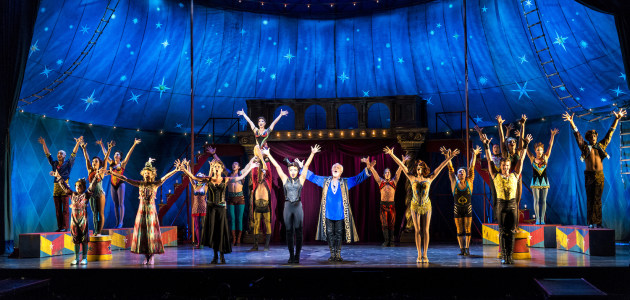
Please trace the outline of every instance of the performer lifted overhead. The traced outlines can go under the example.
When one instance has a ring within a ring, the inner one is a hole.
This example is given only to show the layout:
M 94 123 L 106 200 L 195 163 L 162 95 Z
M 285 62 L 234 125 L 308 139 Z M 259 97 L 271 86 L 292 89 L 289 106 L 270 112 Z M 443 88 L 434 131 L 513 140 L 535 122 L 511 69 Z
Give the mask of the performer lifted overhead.
M 547 165 L 553 145 L 555 135 L 559 132 L 558 129 L 552 129 L 548 150 L 544 152 L 544 144 L 539 142 L 534 145 L 535 151 L 535 156 L 527 147 L 527 153 L 533 168 L 533 174 L 530 186 L 532 190 L 536 224 L 545 224 L 546 202 L 548 191 L 550 186 L 547 174 Z
M 411 210 L 415 231 L 415 241 L 418 254 L 416 263 L 429 263 L 427 254 L 429 242 L 429 229 L 432 211 L 432 207 L 429 197 L 429 190 L 432 182 L 451 159 L 460 153 L 456 148 L 436 169 L 433 174 L 425 162 L 418 160 L 415 172 L 408 170 L 404 162 L 410 158 L 407 156 L 403 156 L 403 161 L 395 156 L 391 148 L 385 146 L 384 152 L 390 155 L 399 166 L 412 184 L 413 196 L 411 204 Z
M 448 161 L 449 177 L 451 184 L 451 188 L 454 198 L 454 219 L 457 231 L 457 238 L 460 249 L 460 255 L 466 256 L 470 256 L 469 247 L 471 236 L 472 212 L 472 204 L 471 199 L 473 191 L 474 174 L 476 158 L 481 152 L 481 147 L 477 146 L 473 149 L 473 153 L 468 170 L 464 167 L 459 168 L 456 174 L 451 160 Z M 444 146 L 439 149 L 443 155 L 448 158 L 451 153 Z
M 125 191 L 125 183 L 113 176 L 110 180 L 110 194 L 113 202 L 116 221 L 116 228 L 123 228 L 123 223 L 125 211 L 124 203 Z M 123 175 L 125 168 L 134 149 L 141 141 L 140 139 L 134 139 L 134 142 L 124 159 L 121 162 L 122 154 L 120 151 L 115 151 L 113 161 L 108 157 L 104 157 L 110 165 L 110 169 L 114 172 L 120 175 Z M 96 141 L 101 147 L 103 154 L 107 154 L 102 140 Z
M 576 141 L 581 152 L 581 160 L 585 162 L 586 168 L 584 172 L 585 176 L 585 187 L 587 199 L 587 222 L 590 227 L 602 228 L 602 207 L 601 198 L 603 193 L 605 180 L 602 162 L 604 158 L 609 157 L 605 150 L 609 143 L 620 119 L 626 116 L 627 113 L 625 109 L 621 109 L 617 112 L 612 112 L 615 118 L 610 128 L 602 140 L 597 141 L 598 133 L 594 130 L 590 130 L 586 132 L 584 140 L 573 121 L 573 115 L 566 112 L 562 115 L 564 120 L 570 122 Z
M 303 238 L 303 212 L 301 200 L 301 193 L 303 185 L 306 179 L 307 173 L 303 171 L 308 169 L 315 154 L 321 151 L 320 145 L 311 146 L 311 152 L 305 163 L 296 158 L 293 163 L 286 159 L 289 176 L 286 175 L 280 166 L 270 154 L 268 148 L 262 151 L 269 159 L 274 166 L 283 184 L 285 196 L 285 200 L 283 216 L 286 230 L 287 242 L 290 256 L 288 262 L 290 264 L 299 264 Z
M 288 111 L 285 111 L 281 109 L 279 114 L 276 118 L 271 124 L 268 129 L 265 128 L 266 124 L 266 119 L 262 116 L 258 116 L 257 123 L 258 127 L 256 127 L 250 118 L 246 114 L 242 108 L 239 112 L 238 110 L 236 115 L 243 116 L 248 123 L 253 131 L 255 135 L 256 144 L 254 147 L 254 154 L 259 160 L 265 173 L 268 167 L 265 163 L 261 150 L 267 148 L 267 140 L 273 130 L 275 126 L 282 116 L 288 115 Z
M 370 171 L 379 188 L 381 197 L 380 204 L 380 218 L 381 226 L 385 242 L 381 245 L 384 247 L 393 247 L 394 245 L 393 238 L 394 240 L 394 228 L 396 215 L 394 197 L 397 184 L 400 178 L 402 168 L 398 167 L 395 175 L 392 179 L 390 168 L 385 168 L 383 172 L 383 178 L 380 177 L 374 168 L 376 161 L 374 161 L 368 165 Z
M 179 160 L 175 161 L 175 169 L 171 171 L 158 180 L 156 168 L 151 164 L 156 160 L 150 157 L 140 173 L 143 178 L 141 181 L 129 179 L 123 175 L 118 174 L 110 171 L 107 173 L 132 185 L 139 188 L 139 206 L 135 221 L 131 244 L 131 253 L 145 254 L 145 260 L 142 264 L 154 264 L 153 255 L 164 253 L 164 247 L 162 242 L 158 216 L 155 201 L 157 190 L 166 180 L 178 172 L 180 164 Z
M 514 234 L 517 229 L 518 217 L 517 198 L 517 189 L 518 179 L 521 175 L 523 161 L 526 156 L 522 152 L 518 154 L 520 159 L 518 163 L 519 167 L 514 172 L 510 172 L 511 162 L 506 156 L 502 158 L 500 164 L 500 173 L 497 173 L 491 165 L 491 154 L 488 146 L 491 140 L 485 134 L 481 137 L 485 147 L 489 173 L 493 181 L 495 187 L 497 200 L 496 209 L 497 217 L 499 228 L 499 241 L 502 257 L 501 264 L 513 264 L 512 256 L 514 240 Z M 533 136 L 528 135 L 525 140 L 525 146 L 526 148 Z

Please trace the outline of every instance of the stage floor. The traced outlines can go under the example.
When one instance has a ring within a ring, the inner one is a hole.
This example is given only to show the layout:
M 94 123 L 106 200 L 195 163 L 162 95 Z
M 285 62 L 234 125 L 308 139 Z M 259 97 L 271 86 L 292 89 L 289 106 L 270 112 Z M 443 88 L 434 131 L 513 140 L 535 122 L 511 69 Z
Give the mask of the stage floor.
M 51 283 L 45 290 L 35 290 L 21 298 L 31 299 L 49 295 L 65 299 L 192 299 L 218 298 L 261 299 L 325 298 L 332 299 L 415 299 L 420 298 L 441 299 L 545 299 L 545 295 L 536 284 L 534 279 L 547 278 L 583 278 L 608 294 L 610 299 L 630 299 L 630 287 L 626 282 L 630 275 L 630 245 L 616 245 L 617 256 L 601 257 L 553 249 L 531 248 L 532 260 L 516 260 L 514 265 L 501 265 L 497 255 L 498 246 L 483 246 L 478 242 L 471 246 L 471 257 L 460 257 L 458 245 L 432 243 L 429 248 L 430 264 L 416 264 L 416 249 L 411 243 L 387 249 L 378 245 L 344 245 L 342 251 L 343 263 L 328 263 L 329 252 L 326 244 L 304 245 L 300 265 L 287 265 L 288 253 L 285 245 L 272 245 L 270 251 L 249 251 L 250 245 L 235 247 L 233 253 L 226 255 L 227 264 L 211 265 L 212 249 L 194 249 L 189 245 L 165 248 L 165 254 L 156 256 L 155 265 L 146 267 L 140 264 L 142 257 L 127 250 L 113 251 L 112 261 L 89 262 L 88 266 L 70 266 L 73 255 L 38 258 L 14 259 L 0 256 L 0 278 L 47 280 Z M 93 294 L 94 286 L 98 286 L 99 294 Z
M 411 243 L 396 247 L 383 247 L 376 245 L 342 245 L 343 262 L 332 263 L 327 261 L 330 254 L 327 245 L 307 245 L 303 247 L 300 265 L 287 265 L 288 251 L 284 245 L 271 245 L 270 251 L 249 251 L 251 245 L 235 246 L 232 253 L 225 255 L 227 264 L 210 264 L 213 254 L 211 248 L 195 249 L 189 245 L 174 247 L 166 247 L 164 255 L 156 255 L 154 266 L 144 266 L 140 264 L 143 256 L 134 254 L 127 250 L 112 251 L 112 260 L 91 262 L 86 266 L 71 266 L 70 262 L 74 259 L 74 255 L 67 255 L 42 258 L 10 259 L 6 257 L 0 257 L 0 269 L 75 269 L 79 268 L 98 269 L 159 268 L 329 268 L 500 268 L 520 267 L 541 268 L 574 267 L 628 267 L 630 262 L 629 245 L 617 245 L 616 256 L 591 256 L 579 253 L 546 248 L 530 248 L 532 258 L 528 260 L 515 260 L 515 265 L 501 265 L 497 256 L 498 246 L 478 245 L 471 245 L 471 257 L 458 256 L 459 250 L 458 245 L 446 244 L 432 244 L 429 248 L 429 264 L 416 264 L 417 251 Z

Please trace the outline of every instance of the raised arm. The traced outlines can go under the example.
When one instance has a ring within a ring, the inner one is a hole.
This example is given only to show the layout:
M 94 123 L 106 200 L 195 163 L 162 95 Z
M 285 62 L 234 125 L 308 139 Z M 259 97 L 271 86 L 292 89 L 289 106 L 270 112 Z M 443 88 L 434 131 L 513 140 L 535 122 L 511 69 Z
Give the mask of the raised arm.
M 559 132 L 560 131 L 556 128 L 552 130 L 551 131 L 551 135 L 548 148 L 546 153 L 545 154 L 545 159 L 547 160 L 550 156 L 550 155 L 554 142 L 555 134 L 556 136 Z
M 505 134 L 504 136 L 506 141 L 508 139 L 510 135 L 513 128 L 513 123 L 511 123 L 506 126 L 505 127 Z
M 438 176 L 441 171 L 447 164 L 453 158 L 457 155 L 459 154 L 459 149 L 454 149 L 456 150 L 452 151 L 450 155 L 437 167 L 433 173 L 429 178 L 429 180 L 433 180 Z
M 520 149 L 524 149 L 524 147 L 525 141 L 524 143 L 525 135 L 525 125 L 527 118 L 525 114 L 524 113 L 519 121 L 520 129 L 519 128 L 520 134 L 520 135 L 518 139 L 518 144 L 517 144 Z
M 270 153 L 269 149 L 262 149 L 262 154 L 267 156 L 269 159 L 271 163 L 276 169 L 277 173 L 281 180 L 283 184 L 285 184 L 288 178 L 288 177 L 283 171 L 281 167 L 278 163 L 273 157 Z
M 111 164 L 113 163 L 113 160 L 108 156 L 110 155 L 106 155 L 107 151 L 104 146 L 102 139 L 101 140 L 97 140 L 96 143 L 98 145 L 100 145 L 102 152 L 105 156 L 104 160 Z
M 259 164 L 252 161 L 256 160 L 254 156 L 242 171 L 241 173 L 242 174 L 232 178 L 231 177 L 231 181 L 239 181 L 244 179 L 250 172 L 253 168 L 259 167 Z M 271 161 L 271 156 L 269 156 L 270 158 Z
M 204 181 L 205 177 L 204 178 L 200 178 L 196 176 L 190 171 L 189 167 L 189 163 L 190 162 L 185 159 L 181 161 L 177 160 L 175 162 L 175 169 L 167 174 L 168 175 L 173 172 L 181 171 L 187 176 L 191 179 L 197 181 L 201 182 Z
M 503 128 L 503 124 L 505 120 L 503 119 L 501 115 L 497 115 L 496 118 L 498 125 L 499 137 L 501 153 L 502 155 L 506 148 L 505 147 L 505 141 L 506 139 L 504 135 Z
M 619 112 L 613 112 L 615 119 L 611 125 L 610 129 L 608 131 L 603 140 L 600 141 L 600 143 L 604 149 L 607 147 L 617 126 L 620 119 L 626 116 L 626 110 L 622 108 Z
M 401 172 L 402 172 L 402 168 L 400 167 L 398 167 L 396 171 L 395 175 L 393 179 L 395 184 L 397 184 L 400 178 Z M 407 156 L 403 156 L 403 164 L 410 158 Z
M 515 175 L 516 175 L 517 179 L 520 176 L 523 168 L 523 164 L 525 157 L 525 155 L 521 154 L 520 160 L 519 167 Z M 528 147 L 529 144 L 533 138 L 531 134 L 528 134 L 524 141 L 525 143 L 524 147 Z
M 86 168 L 88 172 L 88 173 L 92 172 L 91 162 L 86 147 L 87 146 L 85 142 L 82 142 L 80 146 L 81 146 L 84 156 L 86 164 Z
M 409 170 L 408 169 L 403 162 L 394 155 L 393 150 L 392 148 L 386 147 L 383 150 L 385 154 L 389 154 L 395 162 L 402 170 L 409 180 L 413 180 L 415 178 L 414 176 L 409 174 Z
M 448 158 L 451 154 L 449 149 L 448 151 L 443 145 L 440 149 L 441 154 L 445 156 L 445 160 L 447 160 L 448 171 L 449 177 L 451 184 L 451 188 L 452 190 L 455 186 L 456 182 L 456 177 L 455 170 L 454 168 L 451 160 L 448 160 Z
M 301 167 L 302 170 L 308 170 L 313 159 L 315 154 L 321 151 L 321 147 L 317 144 L 311 147 L 311 152 L 305 163 Z M 300 181 L 303 185 L 306 179 L 307 172 L 301 172 L 300 177 Z
M 481 140 L 484 145 L 484 149 L 486 154 L 486 158 L 488 166 L 488 171 L 491 179 L 494 178 L 494 171 L 492 165 L 492 157 L 491 152 L 489 146 L 492 139 L 493 138 L 486 138 L 488 137 L 484 134 L 481 138 Z
M 244 118 L 248 123 L 253 131 L 256 131 L 256 127 L 255 125 L 247 115 L 244 111 L 244 109 L 239 110 L 241 111 L 237 111 L 237 115 L 241 116 L 245 117 Z
M 377 172 L 374 168 L 374 166 L 371 162 L 369 165 L 368 163 L 368 168 L 377 184 L 378 185 L 380 186 L 381 183 L 381 179 Z M 373 161 L 373 163 L 376 163 L 376 161 Z
M 573 120 L 574 114 L 571 114 L 571 115 L 567 112 L 565 112 L 562 116 L 564 120 L 569 122 L 575 138 L 578 145 L 580 149 L 582 149 L 585 143 L 584 139 L 583 138 L 579 132 L 578 129 Z
M 139 181 L 127 178 L 126 176 L 115 173 L 110 171 L 107 172 L 107 175 L 110 175 L 119 179 L 131 185 L 136 187 L 140 187 L 141 185 L 141 181 Z
M 370 176 L 369 171 L 368 173 L 368 168 L 366 165 L 366 168 L 356 175 L 347 179 L 347 188 L 350 189 L 364 181 L 366 178 Z M 365 163 L 369 166 L 369 158 L 365 157 L 367 158 L 362 158 L 360 162 Z
M 43 137 L 39 137 L 38 140 L 39 143 L 42 144 L 43 148 L 43 150 L 46 156 L 50 156 L 51 155 L 46 143 Z
M 115 145 L 115 143 L 114 141 L 110 141 L 108 144 L 108 148 L 106 153 L 105 154 L 105 158 L 103 166 L 100 166 L 100 169 L 107 169 L 108 160 L 109 160 L 108 158 L 110 154 L 112 149 Z
M 134 142 L 133 144 L 129 150 L 126 156 L 122 162 L 121 165 L 122 168 L 125 168 L 127 163 L 128 163 L 130 157 L 137 144 L 138 144 L 142 141 L 141 140 L 136 138 L 135 140 L 134 138 Z
M 473 156 L 471 159 L 469 167 L 467 173 L 467 179 L 472 183 L 474 180 L 474 174 L 476 161 L 476 157 L 480 154 L 482 150 L 480 146 L 478 144 L 473 150 Z
M 288 111 L 285 111 L 281 109 L 280 114 L 276 117 L 269 127 L 269 131 L 273 131 L 274 128 L 277 123 L 283 116 L 288 115 Z

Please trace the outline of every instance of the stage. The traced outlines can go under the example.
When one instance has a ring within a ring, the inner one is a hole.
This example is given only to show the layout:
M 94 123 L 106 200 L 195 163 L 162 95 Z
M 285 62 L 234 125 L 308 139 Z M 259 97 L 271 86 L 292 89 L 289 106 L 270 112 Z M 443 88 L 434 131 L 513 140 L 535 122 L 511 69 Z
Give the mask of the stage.
M 516 260 L 514 265 L 501 265 L 497 255 L 498 246 L 482 245 L 480 241 L 471 246 L 471 257 L 458 257 L 459 249 L 455 244 L 431 244 L 429 250 L 430 264 L 415 264 L 417 250 L 410 244 L 387 248 L 376 245 L 344 245 L 342 251 L 343 263 L 330 263 L 328 247 L 321 244 L 307 245 L 303 248 L 300 265 L 287 265 L 288 253 L 286 246 L 280 244 L 272 245 L 270 251 L 249 251 L 250 245 L 235 247 L 232 253 L 226 256 L 227 264 L 211 265 L 212 253 L 211 249 L 195 249 L 188 245 L 166 248 L 165 254 L 157 256 L 154 266 L 140 265 L 141 257 L 126 250 L 112 251 L 112 261 L 89 262 L 87 266 L 70 266 L 73 255 L 20 259 L 0 258 L 2 278 L 50 279 L 49 291 L 63 298 L 86 298 L 96 285 L 99 291 L 95 298 L 155 298 L 181 299 L 191 297 L 212 297 L 216 296 L 290 298 L 412 298 L 428 296 L 432 298 L 503 298 L 524 299 L 541 298 L 545 295 L 535 284 L 534 279 L 551 278 L 583 278 L 613 298 L 626 299 L 630 292 L 627 281 L 630 276 L 630 246 L 617 244 L 615 256 L 591 256 L 580 253 L 547 248 L 530 248 L 532 260 Z

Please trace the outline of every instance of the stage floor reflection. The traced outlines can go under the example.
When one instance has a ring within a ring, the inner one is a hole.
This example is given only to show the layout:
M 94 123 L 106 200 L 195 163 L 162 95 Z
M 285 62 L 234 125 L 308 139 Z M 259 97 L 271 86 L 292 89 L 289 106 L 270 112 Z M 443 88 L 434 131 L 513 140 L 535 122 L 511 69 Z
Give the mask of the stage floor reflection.
M 211 248 L 195 249 L 191 246 L 167 247 L 164 254 L 156 255 L 155 266 L 141 266 L 142 256 L 134 254 L 127 250 L 113 251 L 112 260 L 91 262 L 86 266 L 71 266 L 70 262 L 74 259 L 74 255 L 68 255 L 43 258 L 12 259 L 0 256 L 0 269 L 73 269 L 77 268 L 98 269 L 161 268 L 309 268 L 541 268 L 586 267 L 628 267 L 630 260 L 630 246 L 621 243 L 616 246 L 616 256 L 591 256 L 579 253 L 545 248 L 530 248 L 532 258 L 528 260 L 515 260 L 515 265 L 501 265 L 497 256 L 498 246 L 471 245 L 471 256 L 467 257 L 458 256 L 459 250 L 457 245 L 436 243 L 429 246 L 429 264 L 416 263 L 417 252 L 414 246 L 410 244 L 387 248 L 376 245 L 343 245 L 342 250 L 343 262 L 332 263 L 327 260 L 330 255 L 327 245 L 305 245 L 302 252 L 300 265 L 287 264 L 288 251 L 283 244 L 272 245 L 270 251 L 249 251 L 250 245 L 245 245 L 233 248 L 233 252 L 225 256 L 227 264 L 210 264 L 213 254 Z

